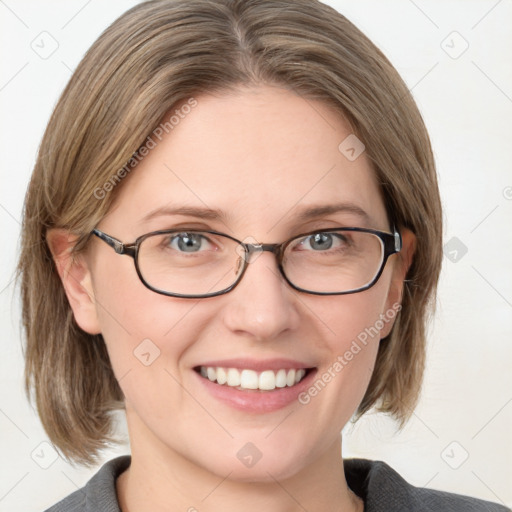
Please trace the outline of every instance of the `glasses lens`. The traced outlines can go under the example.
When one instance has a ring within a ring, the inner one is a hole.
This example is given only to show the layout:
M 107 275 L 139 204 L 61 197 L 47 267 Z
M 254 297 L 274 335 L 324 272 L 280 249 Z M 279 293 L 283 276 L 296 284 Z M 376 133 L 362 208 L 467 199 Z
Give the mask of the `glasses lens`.
M 283 268 L 287 277 L 294 285 L 307 291 L 329 293 L 335 293 L 346 292 L 363 288 L 374 280 L 380 269 L 384 255 L 384 246 L 382 240 L 376 235 L 366 232 L 338 230 L 334 231 L 318 233 L 295 239 L 288 244 L 283 255 Z
M 144 239 L 139 248 L 138 261 L 139 270 L 146 283 L 152 287 L 164 292 L 182 295 L 207 295 L 227 289 L 235 282 L 242 267 L 241 260 L 243 253 L 239 249 L 238 243 L 224 236 L 204 232 L 186 231 L 151 235 Z

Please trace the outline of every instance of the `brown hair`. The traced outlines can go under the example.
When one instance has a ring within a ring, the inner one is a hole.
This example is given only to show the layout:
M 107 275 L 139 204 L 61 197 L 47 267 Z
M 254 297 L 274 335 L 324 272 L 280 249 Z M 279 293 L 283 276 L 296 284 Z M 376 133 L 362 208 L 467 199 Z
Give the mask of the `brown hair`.
M 355 134 L 363 141 L 381 189 L 390 222 L 412 231 L 417 237 L 416 253 L 405 280 L 402 308 L 388 337 L 381 343 L 372 379 L 357 412 L 357 418 L 374 406 L 393 415 L 403 427 L 418 400 L 424 368 L 427 317 L 433 311 L 442 255 L 442 215 L 434 162 L 427 131 L 409 90 L 388 60 L 365 35 L 337 11 L 315 0 L 214 0 L 153 0 L 134 6 L 106 29 L 80 62 L 55 108 L 44 135 L 26 197 L 19 267 L 24 325 L 27 337 L 25 383 L 29 398 L 33 389 L 38 412 L 50 439 L 66 458 L 85 464 L 95 463 L 100 449 L 114 440 L 111 411 L 123 406 L 123 394 L 113 374 L 102 335 L 88 335 L 77 326 L 46 241 L 47 230 L 61 227 L 78 236 L 75 255 L 86 247 L 89 234 L 107 212 L 121 186 L 109 187 L 99 200 L 96 193 L 130 160 L 170 109 L 194 95 L 232 89 L 239 85 L 268 84 L 283 86 L 306 98 L 324 101 L 348 120 Z

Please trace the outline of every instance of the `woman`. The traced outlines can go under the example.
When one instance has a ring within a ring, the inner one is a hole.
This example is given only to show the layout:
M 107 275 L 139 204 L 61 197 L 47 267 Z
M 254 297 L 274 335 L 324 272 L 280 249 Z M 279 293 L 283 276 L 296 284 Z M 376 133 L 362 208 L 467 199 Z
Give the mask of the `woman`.
M 355 413 L 359 417 L 374 406 L 405 424 L 418 398 L 425 357 L 425 320 L 433 302 L 441 264 L 441 208 L 431 147 L 422 119 L 404 83 L 378 49 L 341 15 L 319 2 L 156 1 L 136 5 L 107 29 L 84 57 L 63 93 L 46 130 L 26 200 L 21 261 L 24 324 L 27 332 L 27 390 L 34 389 L 39 414 L 51 440 L 68 459 L 90 465 L 113 436 L 111 412 L 120 407 L 126 410 L 132 455 L 109 461 L 86 486 L 49 510 L 229 510 L 234 508 L 285 510 L 506 510 L 500 506 L 472 498 L 412 487 L 385 463 L 341 458 L 341 429 Z

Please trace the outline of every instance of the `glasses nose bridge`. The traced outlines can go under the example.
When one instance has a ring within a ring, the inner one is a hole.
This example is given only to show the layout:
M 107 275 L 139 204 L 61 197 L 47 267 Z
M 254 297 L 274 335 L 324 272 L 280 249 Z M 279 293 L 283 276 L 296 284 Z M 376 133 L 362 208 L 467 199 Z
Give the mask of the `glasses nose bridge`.
M 273 253 L 276 257 L 278 261 L 282 244 L 277 244 L 244 243 L 243 246 L 245 250 L 244 253 L 244 258 L 246 263 L 250 263 L 251 255 L 261 253 L 266 251 Z

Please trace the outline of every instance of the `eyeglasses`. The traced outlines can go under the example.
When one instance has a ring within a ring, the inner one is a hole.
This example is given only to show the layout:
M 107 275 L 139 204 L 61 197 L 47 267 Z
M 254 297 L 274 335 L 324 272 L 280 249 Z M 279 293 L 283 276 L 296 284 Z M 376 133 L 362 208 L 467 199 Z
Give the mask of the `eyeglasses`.
M 253 253 L 268 251 L 275 255 L 280 272 L 288 284 L 296 290 L 314 295 L 340 295 L 360 292 L 373 286 L 381 275 L 389 256 L 399 252 L 402 247 L 402 240 L 399 232 L 393 228 L 393 234 L 371 229 L 351 227 L 318 230 L 298 235 L 280 244 L 265 244 L 245 243 L 225 234 L 214 231 L 184 230 L 165 230 L 148 233 L 137 238 L 135 242 L 126 244 L 96 228 L 91 232 L 112 247 L 116 253 L 131 256 L 134 260 L 137 273 L 143 284 L 152 291 L 168 296 L 187 298 L 204 298 L 216 296 L 229 292 L 241 281 Z

